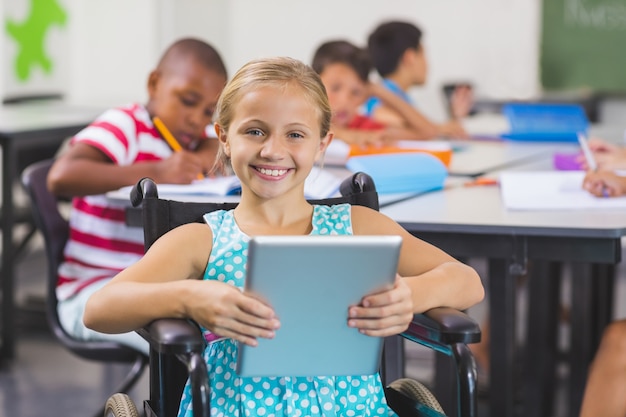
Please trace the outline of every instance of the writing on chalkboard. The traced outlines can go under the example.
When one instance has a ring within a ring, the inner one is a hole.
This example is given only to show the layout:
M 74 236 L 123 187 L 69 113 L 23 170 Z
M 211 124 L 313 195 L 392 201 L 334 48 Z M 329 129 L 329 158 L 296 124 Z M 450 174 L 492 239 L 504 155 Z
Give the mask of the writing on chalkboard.
M 566 26 L 573 26 L 598 29 L 603 30 L 626 30 L 626 4 L 621 0 L 605 0 L 593 3 L 588 0 L 565 0 L 564 9 L 564 22 Z

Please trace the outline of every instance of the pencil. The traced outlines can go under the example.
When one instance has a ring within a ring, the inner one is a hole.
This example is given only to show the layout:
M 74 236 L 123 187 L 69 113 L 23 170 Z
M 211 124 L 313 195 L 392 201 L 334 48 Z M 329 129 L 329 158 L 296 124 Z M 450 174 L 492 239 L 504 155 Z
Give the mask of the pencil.
M 174 152 L 178 152 L 182 150 L 182 147 L 167 128 L 163 122 L 158 117 L 154 117 L 153 122 L 156 128 Z
M 159 117 L 154 117 L 153 120 L 154 125 L 173 151 L 176 152 L 182 151 L 182 147 L 162 121 Z M 197 179 L 203 179 L 204 175 L 201 173 L 199 173 Z

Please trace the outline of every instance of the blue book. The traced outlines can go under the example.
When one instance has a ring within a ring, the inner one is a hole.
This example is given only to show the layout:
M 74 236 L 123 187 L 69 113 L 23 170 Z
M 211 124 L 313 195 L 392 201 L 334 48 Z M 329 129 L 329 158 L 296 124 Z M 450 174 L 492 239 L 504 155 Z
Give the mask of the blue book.
M 587 133 L 589 126 L 588 119 L 582 106 L 573 104 L 523 103 L 511 103 L 503 106 L 503 112 L 511 127 L 510 131 L 502 135 L 506 139 L 522 141 L 551 142 L 568 142 L 577 143 L 577 133 Z
M 348 159 L 346 166 L 351 172 L 365 172 L 371 176 L 379 194 L 412 193 L 420 193 L 443 188 L 445 180 L 448 174 L 446 167 L 437 157 L 424 153 L 400 153 L 398 154 L 386 154 L 355 156 Z

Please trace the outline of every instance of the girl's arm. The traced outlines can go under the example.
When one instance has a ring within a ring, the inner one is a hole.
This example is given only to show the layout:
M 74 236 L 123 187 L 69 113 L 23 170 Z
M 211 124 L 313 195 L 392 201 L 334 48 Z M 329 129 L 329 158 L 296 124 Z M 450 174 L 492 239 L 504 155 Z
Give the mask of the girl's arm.
M 334 137 L 343 141 L 349 144 L 352 144 L 364 146 L 381 146 L 385 141 L 384 130 L 368 130 L 354 129 L 342 127 L 332 126 L 331 129 L 334 133 Z
M 351 324 L 365 331 L 366 334 L 381 336 L 396 334 L 406 329 L 413 315 L 437 307 L 445 306 L 463 310 L 481 301 L 484 296 L 484 291 L 480 278 L 474 269 L 458 261 L 438 248 L 413 236 L 394 221 L 379 212 L 355 205 L 352 209 L 353 234 L 372 235 L 400 235 L 403 239 L 398 268 L 399 277 L 393 290 L 371 295 L 364 297 L 360 306 L 353 306 L 350 310 L 350 317 L 355 320 Z
M 271 338 L 279 324 L 271 308 L 251 297 L 244 295 L 237 287 L 218 281 L 201 279 L 206 268 L 211 250 L 212 234 L 210 228 L 203 224 L 187 224 L 170 231 L 158 240 L 138 262 L 120 273 L 101 289 L 91 296 L 85 308 L 84 322 L 87 327 L 106 333 L 121 333 L 135 330 L 158 318 L 190 318 L 219 335 L 232 338 L 247 344 L 255 345 L 257 337 Z
M 458 122 L 454 120 L 443 124 L 437 124 L 432 122 L 411 105 L 395 94 L 379 84 L 371 83 L 369 86 L 370 94 L 380 98 L 383 103 L 387 108 L 381 107 L 375 110 L 376 114 L 376 119 L 389 126 L 406 127 L 412 134 L 408 138 L 403 132 L 401 137 L 395 139 L 412 139 L 423 140 L 432 139 L 438 136 L 448 136 L 464 138 L 467 134 Z

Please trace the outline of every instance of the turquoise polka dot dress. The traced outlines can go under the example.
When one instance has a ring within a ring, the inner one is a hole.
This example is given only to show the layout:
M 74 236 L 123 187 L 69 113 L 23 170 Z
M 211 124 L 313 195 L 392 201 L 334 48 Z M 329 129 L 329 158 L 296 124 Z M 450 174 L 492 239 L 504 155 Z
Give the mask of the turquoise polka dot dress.
M 343 376 L 240 378 L 236 373 L 237 343 L 230 339 L 221 339 L 205 330 L 204 334 L 208 344 L 203 355 L 207 363 L 211 388 L 210 400 L 211 416 L 217 417 L 226 416 L 262 416 L 267 417 L 290 416 L 322 416 L 326 417 L 363 416 L 397 416 L 387 405 L 379 374 L 364 376 Z M 203 279 L 218 280 L 243 288 L 249 238 L 238 227 L 233 216 L 233 211 L 218 211 L 205 214 L 205 220 L 213 232 L 213 249 Z M 352 235 L 351 210 L 348 204 L 331 206 L 314 206 L 311 235 Z M 189 417 L 193 415 L 190 386 L 188 382 L 183 391 L 178 417 Z

